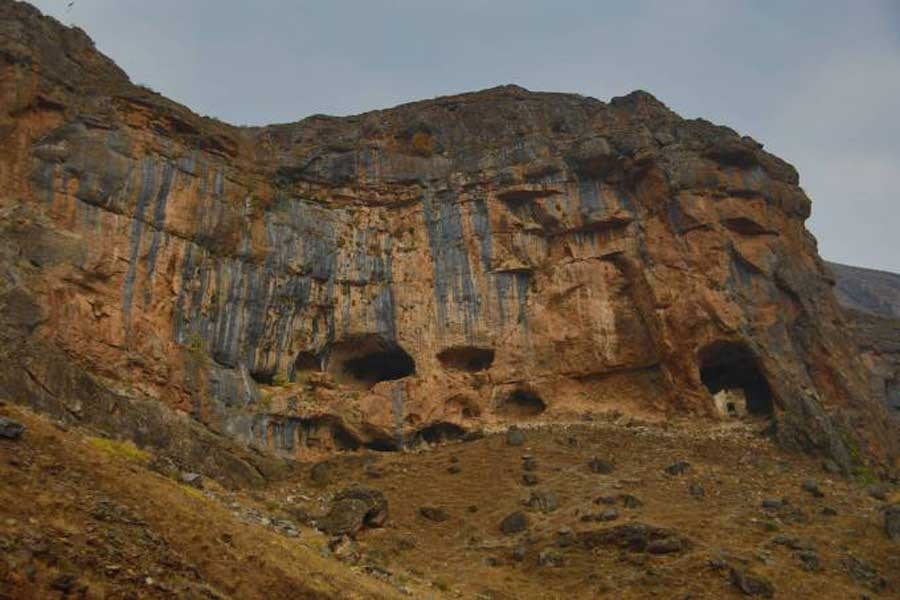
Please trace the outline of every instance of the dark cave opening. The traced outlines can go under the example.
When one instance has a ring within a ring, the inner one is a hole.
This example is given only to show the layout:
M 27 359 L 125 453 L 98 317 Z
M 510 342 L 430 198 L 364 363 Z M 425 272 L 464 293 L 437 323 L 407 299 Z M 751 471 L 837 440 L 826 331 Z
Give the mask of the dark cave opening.
M 701 350 L 698 355 L 702 382 L 713 396 L 725 390 L 729 391 L 740 390 L 746 402 L 746 413 L 755 416 L 767 416 L 773 413 L 773 396 L 767 380 L 759 366 L 758 360 L 751 350 L 744 344 L 736 342 L 720 342 L 712 343 Z M 724 411 L 729 414 L 739 415 L 741 411 L 734 399 L 728 398 Z
M 498 408 L 498 413 L 513 417 L 529 417 L 538 415 L 546 410 L 546 405 L 540 396 L 536 393 L 532 391 L 524 389 L 516 389 L 505 398 Z
M 399 379 L 415 374 L 416 368 L 414 359 L 396 343 L 387 341 L 380 337 L 372 335 L 345 340 L 334 345 L 329 359 L 329 371 L 333 373 L 339 381 L 370 387 L 378 382 Z
M 298 354 L 294 362 L 294 367 L 295 373 L 301 372 L 318 371 L 320 370 L 321 363 L 319 358 L 315 353 L 307 351 L 300 351 Z
M 475 372 L 482 371 L 491 367 L 494 360 L 495 353 L 493 349 L 471 346 L 455 346 L 443 350 L 436 356 L 442 365 L 446 368 L 464 371 Z
M 438 444 L 463 439 L 466 434 L 466 430 L 462 426 L 447 422 L 438 422 L 421 429 L 416 432 L 414 442 L 425 442 L 431 444 Z

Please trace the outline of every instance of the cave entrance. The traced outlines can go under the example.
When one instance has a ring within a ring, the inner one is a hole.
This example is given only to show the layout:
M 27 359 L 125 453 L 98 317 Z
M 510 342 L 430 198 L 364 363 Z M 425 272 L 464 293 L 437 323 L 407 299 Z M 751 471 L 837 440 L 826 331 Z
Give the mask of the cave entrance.
M 482 371 L 491 367 L 494 360 L 495 353 L 493 349 L 470 346 L 455 346 L 442 350 L 437 356 L 438 359 L 445 368 L 464 371 L 475 372 Z
M 745 344 L 734 342 L 714 342 L 701 350 L 698 356 L 700 367 L 701 380 L 713 397 L 717 408 L 724 415 L 738 417 L 747 415 L 756 416 L 767 416 L 773 413 L 773 396 L 767 380 L 760 368 L 757 358 Z
M 419 443 L 424 442 L 430 444 L 440 444 L 451 441 L 455 441 L 463 439 L 466 434 L 466 430 L 460 426 L 447 422 L 438 422 L 421 429 L 417 431 L 414 440 Z
M 497 409 L 499 413 L 507 416 L 521 418 L 537 416 L 546 410 L 546 405 L 540 396 L 534 391 L 523 389 L 516 389 L 509 394 L 502 402 Z
M 413 358 L 396 343 L 385 340 L 379 336 L 371 335 L 344 340 L 332 346 L 327 368 L 338 382 L 368 388 L 379 382 L 400 379 L 416 373 L 416 367 Z

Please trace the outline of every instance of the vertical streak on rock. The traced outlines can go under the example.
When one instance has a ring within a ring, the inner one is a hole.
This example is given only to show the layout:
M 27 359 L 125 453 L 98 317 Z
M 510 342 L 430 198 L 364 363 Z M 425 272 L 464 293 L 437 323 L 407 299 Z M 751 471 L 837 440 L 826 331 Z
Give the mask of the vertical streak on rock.
M 398 449 L 403 449 L 405 445 L 403 430 L 405 416 L 404 395 L 404 384 L 401 382 L 396 382 L 392 387 L 392 412 L 395 430 L 395 436 Z
M 147 257 L 147 278 L 145 284 L 145 291 L 144 302 L 145 306 L 150 302 L 152 294 L 152 284 L 155 266 L 160 244 L 162 240 L 166 235 L 164 231 L 165 220 L 168 197 L 173 181 L 175 170 L 171 163 L 167 161 L 163 164 L 162 174 L 162 181 L 156 198 L 152 224 L 153 229 L 151 243 Z
M 431 251 L 434 273 L 434 289 L 439 329 L 444 332 L 449 324 L 448 304 L 452 301 L 455 310 L 462 310 L 464 332 L 469 336 L 480 311 L 480 298 L 475 291 L 463 236 L 463 231 L 459 206 L 451 194 L 442 194 L 436 198 L 427 193 L 423 200 L 423 210 Z
M 133 297 L 133 288 L 137 273 L 138 259 L 142 237 L 145 210 L 156 187 L 156 176 L 154 160 L 151 156 L 146 156 L 143 161 L 141 175 L 141 184 L 135 209 L 132 219 L 132 227 L 130 237 L 129 267 L 123 285 L 123 319 L 126 336 L 130 329 L 130 314 Z

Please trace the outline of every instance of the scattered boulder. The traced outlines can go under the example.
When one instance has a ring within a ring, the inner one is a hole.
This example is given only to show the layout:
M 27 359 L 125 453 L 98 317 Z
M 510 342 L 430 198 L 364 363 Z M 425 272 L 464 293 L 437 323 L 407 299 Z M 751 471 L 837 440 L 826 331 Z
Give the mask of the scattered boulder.
M 532 492 L 527 502 L 528 506 L 543 513 L 550 513 L 556 510 L 559 506 L 559 499 L 556 493 L 552 491 L 541 491 L 537 490 Z
M 900 541 L 900 504 L 895 504 L 884 507 L 883 511 L 884 515 L 884 529 L 888 538 L 894 541 Z
M 599 474 L 611 474 L 615 469 L 614 465 L 606 459 L 595 457 L 588 462 L 588 466 L 591 472 Z
M 510 446 L 521 446 L 524 444 L 525 440 L 524 432 L 516 426 L 512 424 L 509 428 L 506 433 L 506 444 Z
M 677 537 L 667 537 L 650 541 L 647 546 L 646 551 L 651 554 L 665 554 L 676 553 L 682 550 L 683 546 L 683 543 L 681 539 Z
M 508 535 L 522 532 L 528 528 L 529 524 L 528 516 L 523 511 L 516 511 L 506 516 L 499 525 L 501 532 Z
M 523 460 L 522 467 L 524 471 L 537 471 L 537 461 L 533 456 L 529 455 L 524 455 Z
M 579 545 L 590 550 L 600 547 L 611 546 L 632 552 L 645 552 L 651 542 L 675 537 L 681 541 L 681 551 L 689 546 L 688 541 L 672 529 L 654 526 L 638 522 L 632 522 L 624 524 L 590 531 L 582 531 L 577 534 L 576 540 Z
M 869 485 L 866 489 L 867 494 L 871 497 L 878 500 L 883 501 L 887 500 L 887 498 L 889 491 L 888 487 L 886 485 L 879 483 L 874 483 L 876 484 Z
M 752 574 L 736 568 L 731 568 L 730 573 L 730 578 L 732 585 L 746 595 L 770 598 L 774 596 L 774 588 L 770 582 L 760 576 Z
M 336 494 L 331 504 L 329 512 L 323 517 L 316 520 L 316 528 L 335 536 L 340 535 L 354 536 L 365 527 L 372 528 L 382 526 L 387 518 L 388 503 L 383 493 L 374 489 L 355 485 Z
M 513 560 L 520 562 L 524 560 L 526 556 L 527 552 L 527 547 L 523 544 L 519 544 L 513 549 L 512 556 Z
M 533 486 L 537 485 L 539 481 L 538 477 L 533 473 L 527 472 L 523 474 L 522 479 L 523 484 L 527 486 Z
M 594 499 L 594 504 L 603 504 L 612 505 L 616 503 L 616 497 L 609 495 L 603 495 L 605 496 L 600 496 Z
M 419 507 L 419 514 L 428 520 L 435 522 L 443 522 L 449 519 L 449 515 L 446 510 L 440 507 L 427 506 Z
M 823 506 L 821 513 L 826 516 L 835 516 L 839 513 L 838 512 L 835 508 L 829 506 L 825 506 L 824 508 Z
M 836 475 L 841 474 L 841 468 L 834 460 L 828 459 L 823 462 L 822 467 L 825 472 Z
M 598 519 L 601 521 L 612 521 L 618 519 L 619 515 L 618 509 L 611 508 L 604 511 L 599 515 Z
M 540 552 L 538 560 L 539 565 L 546 567 L 560 567 L 563 563 L 563 557 L 561 553 L 554 548 L 546 548 Z
M 887 586 L 887 581 L 884 577 L 879 575 L 875 566 L 870 562 L 856 557 L 852 555 L 847 555 L 842 559 L 842 563 L 847 570 L 848 573 L 853 579 L 874 591 L 879 592 L 883 591 Z
M 559 547 L 568 547 L 572 546 L 575 542 L 574 535 L 572 529 L 568 527 L 564 527 L 557 530 L 556 541 L 556 545 Z
M 688 462 L 683 460 L 679 460 L 669 465 L 665 469 L 666 473 L 673 476 L 682 475 L 689 470 L 691 466 Z
M 767 498 L 762 501 L 762 508 L 769 510 L 776 510 L 782 508 L 786 504 L 783 499 L 771 498 Z
M 187 485 L 200 489 L 204 487 L 202 475 L 192 472 L 182 472 L 180 475 L 181 482 Z
M 815 550 L 802 550 L 795 555 L 801 560 L 803 570 L 810 571 L 820 571 L 822 570 L 820 558 Z
M 701 484 L 694 482 L 689 485 L 689 492 L 691 496 L 697 499 L 701 499 L 705 497 L 705 488 Z
M 73 591 L 78 583 L 78 579 L 76 575 L 67 573 L 62 573 L 53 579 L 50 583 L 51 589 L 61 592 L 66 595 Z
M 17 421 L 4 417 L 0 416 L 0 438 L 15 440 L 19 439 L 24 434 L 26 427 Z
M 817 481 L 813 479 L 806 479 L 802 484 L 802 489 L 811 495 L 818 498 L 824 497 L 825 494 L 820 489 Z
M 456 474 L 460 473 L 462 469 L 461 468 L 459 464 L 452 464 L 447 468 L 447 472 L 451 474 Z
M 622 505 L 626 508 L 632 509 L 637 508 L 643 506 L 643 502 L 635 496 L 630 494 L 621 494 L 619 497 L 622 502 Z

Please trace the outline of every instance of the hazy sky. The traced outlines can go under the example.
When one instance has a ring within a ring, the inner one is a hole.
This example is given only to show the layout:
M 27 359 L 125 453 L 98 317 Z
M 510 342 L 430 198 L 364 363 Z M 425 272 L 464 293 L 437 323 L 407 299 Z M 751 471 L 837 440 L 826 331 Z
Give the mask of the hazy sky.
M 900 0 L 731 1 L 727 0 L 592 1 L 480 0 L 309 1 L 265 0 L 78 0 L 67 10 L 68 0 L 34 0 L 33 4 L 67 24 L 80 25 L 136 82 L 145 84 L 195 110 L 239 125 L 293 121 L 314 113 L 351 114 L 423 98 L 513 83 L 535 90 L 576 92 L 606 100 L 638 88 L 647 90 L 685 117 L 701 116 L 752 136 L 799 169 L 803 186 L 814 202 L 809 224 L 826 259 L 900 272 Z

